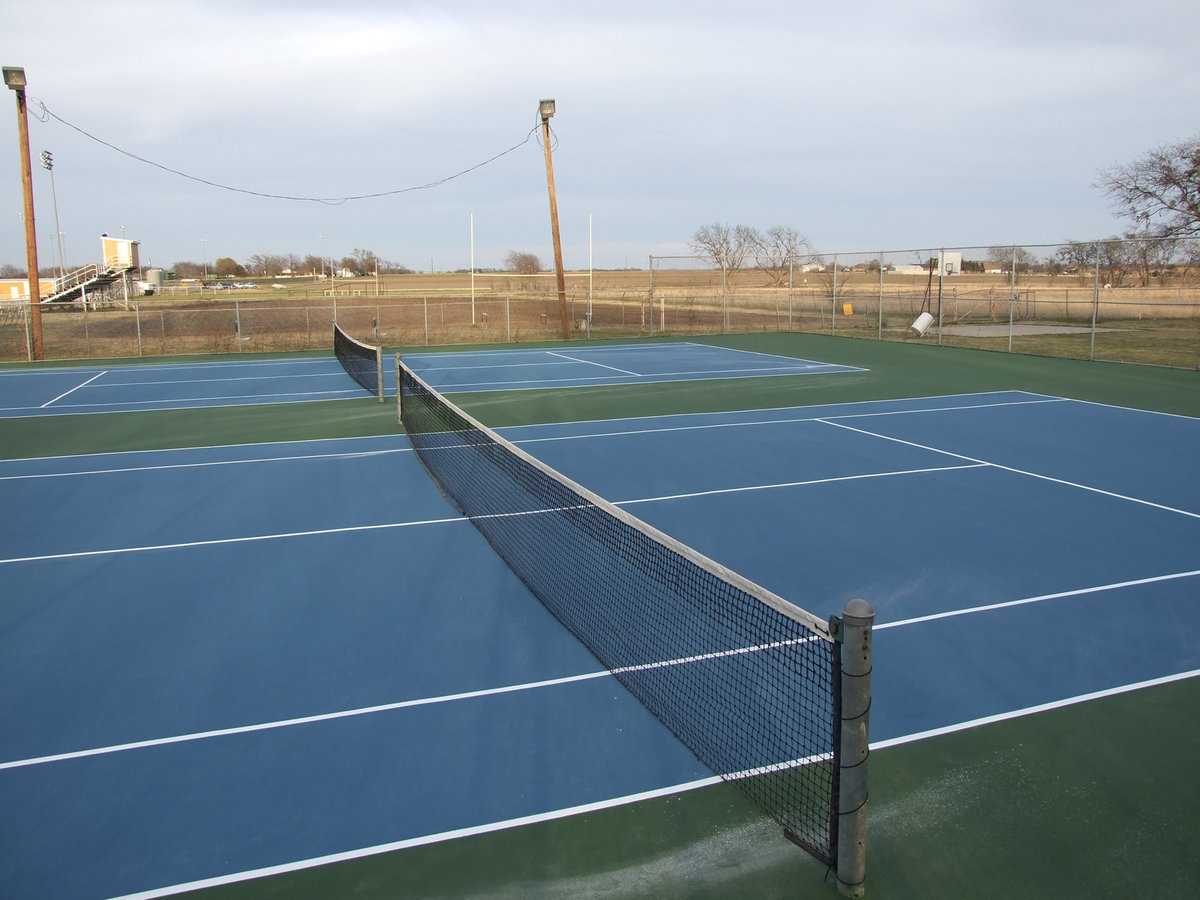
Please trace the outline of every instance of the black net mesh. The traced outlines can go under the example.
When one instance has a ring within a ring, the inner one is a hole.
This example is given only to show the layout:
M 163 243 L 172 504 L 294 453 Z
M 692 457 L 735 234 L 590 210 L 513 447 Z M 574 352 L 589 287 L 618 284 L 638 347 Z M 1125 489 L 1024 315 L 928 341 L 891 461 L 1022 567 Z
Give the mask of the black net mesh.
M 788 835 L 830 866 L 836 858 L 837 729 L 840 652 L 825 623 L 671 539 L 545 466 L 457 408 L 401 365 L 401 418 L 415 450 L 450 501 L 469 518 L 536 597 L 661 721 L 713 771 L 732 782 L 787 830 Z
M 334 327 L 334 349 L 337 357 L 349 375 L 366 390 L 383 400 L 382 353 L 381 348 L 362 343 L 349 336 L 335 322 Z

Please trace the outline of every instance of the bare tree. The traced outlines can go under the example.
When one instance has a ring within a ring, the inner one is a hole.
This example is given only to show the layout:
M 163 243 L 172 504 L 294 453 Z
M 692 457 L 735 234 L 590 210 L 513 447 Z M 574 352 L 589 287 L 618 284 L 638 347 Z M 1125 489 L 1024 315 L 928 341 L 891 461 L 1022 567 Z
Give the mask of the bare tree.
M 989 259 L 994 262 L 999 263 L 1006 274 L 1012 274 L 1015 262 L 1015 275 L 1014 282 L 1020 280 L 1021 275 L 1028 275 L 1038 263 L 1037 259 L 1030 251 L 1023 247 L 999 246 L 988 248 Z M 935 269 L 937 262 L 936 258 L 931 262 Z
M 807 237 L 801 235 L 793 228 L 777 225 L 769 228 L 765 233 L 757 234 L 753 251 L 756 266 L 767 273 L 773 286 L 781 286 L 785 281 L 791 264 L 811 256 L 811 245 Z
M 534 275 L 540 273 L 543 267 L 537 254 L 515 251 L 509 251 L 505 258 L 505 268 L 513 273 L 524 275 Z
M 1200 237 L 1200 134 L 1189 139 L 1159 146 L 1130 163 L 1103 170 L 1095 186 L 1105 190 L 1118 214 L 1137 222 L 1137 230 L 1156 237 Z
M 1138 276 L 1139 286 L 1146 287 L 1150 285 L 1152 278 L 1157 277 L 1163 281 L 1176 253 L 1179 241 L 1175 239 L 1154 238 L 1149 236 L 1130 233 L 1125 235 L 1130 259 Z
M 1128 273 L 1136 268 L 1136 262 L 1128 244 L 1120 239 L 1115 237 L 1098 243 L 1100 274 L 1106 287 L 1121 287 Z
M 747 258 L 755 248 L 763 243 L 763 238 L 755 228 L 743 225 L 731 226 L 724 223 L 714 223 L 707 226 L 703 226 L 694 233 L 688 245 L 697 254 L 713 262 L 715 266 L 722 269 L 730 276 L 742 268 Z
M 171 266 L 171 270 L 177 279 L 187 279 L 198 278 L 203 275 L 204 268 L 202 264 L 189 261 L 177 261 Z
M 256 254 L 249 258 L 247 270 L 255 276 L 275 277 L 281 274 L 287 266 L 283 256 L 272 254 Z
M 351 271 L 360 276 L 372 274 L 376 271 L 378 259 L 374 252 L 358 248 L 354 248 L 351 255 L 342 260 L 342 267 Z

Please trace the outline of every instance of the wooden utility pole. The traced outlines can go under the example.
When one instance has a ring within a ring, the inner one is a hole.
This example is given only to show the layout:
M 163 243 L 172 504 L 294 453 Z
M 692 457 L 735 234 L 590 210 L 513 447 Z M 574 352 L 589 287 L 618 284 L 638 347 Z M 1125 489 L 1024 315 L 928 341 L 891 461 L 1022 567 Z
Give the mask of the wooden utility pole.
M 35 360 L 44 359 L 36 239 L 32 185 L 32 176 L 25 91 L 26 83 L 24 69 L 19 67 L 3 67 L 3 76 L 6 85 L 16 93 L 22 181 L 24 201 L 24 216 L 26 237 L 31 329 L 31 358 Z
M 563 340 L 569 340 L 571 336 L 570 322 L 566 299 L 565 282 L 554 178 L 553 174 L 549 120 L 555 113 L 555 100 L 540 100 L 539 109 L 542 120 L 543 137 L 550 207 L 558 295 L 563 336 Z

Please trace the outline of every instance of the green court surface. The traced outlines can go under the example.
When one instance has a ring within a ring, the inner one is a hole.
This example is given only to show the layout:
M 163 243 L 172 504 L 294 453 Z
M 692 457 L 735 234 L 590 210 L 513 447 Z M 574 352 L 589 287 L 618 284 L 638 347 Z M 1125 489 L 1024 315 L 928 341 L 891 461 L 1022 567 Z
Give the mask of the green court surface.
M 1200 785 L 1193 764 L 1200 755 L 1200 681 L 1193 678 L 876 750 L 871 754 L 867 896 L 879 898 L 1169 897 L 1193 895 L 1200 880 Z M 837 897 L 836 878 L 789 841 L 733 788 L 721 785 L 625 806 L 202 891 L 211 897 L 425 897 L 438 898 Z M 461 406 L 491 426 L 697 412 L 797 406 L 1015 389 L 1200 418 L 1200 375 L 1193 372 L 805 335 L 771 334 L 705 339 L 712 344 L 863 367 L 862 373 L 458 395 Z M 0 452 L 8 458 L 396 433 L 394 405 L 367 398 L 331 402 L 0 420 Z M 1129 629 L 1170 628 L 1129 615 Z

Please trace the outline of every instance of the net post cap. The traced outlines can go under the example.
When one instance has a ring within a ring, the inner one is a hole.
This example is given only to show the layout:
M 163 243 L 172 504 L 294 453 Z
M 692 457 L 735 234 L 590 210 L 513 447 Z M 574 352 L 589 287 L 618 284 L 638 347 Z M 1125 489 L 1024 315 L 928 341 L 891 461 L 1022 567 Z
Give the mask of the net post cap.
M 846 624 L 857 625 L 867 625 L 872 624 L 875 616 L 873 608 L 869 602 L 859 597 L 848 602 L 843 612 L 842 619 Z

